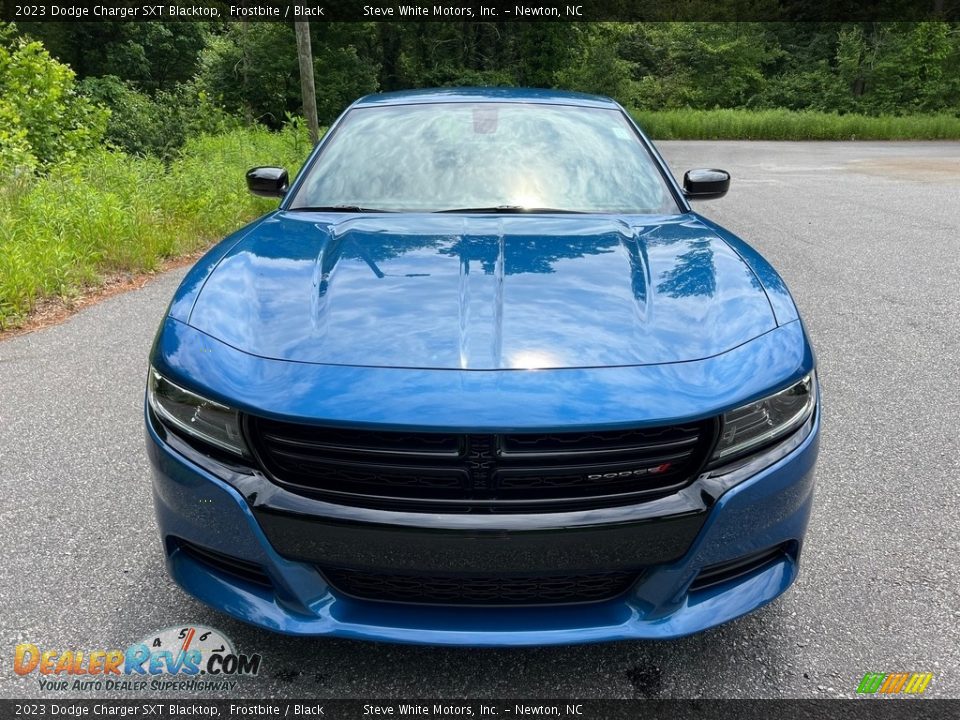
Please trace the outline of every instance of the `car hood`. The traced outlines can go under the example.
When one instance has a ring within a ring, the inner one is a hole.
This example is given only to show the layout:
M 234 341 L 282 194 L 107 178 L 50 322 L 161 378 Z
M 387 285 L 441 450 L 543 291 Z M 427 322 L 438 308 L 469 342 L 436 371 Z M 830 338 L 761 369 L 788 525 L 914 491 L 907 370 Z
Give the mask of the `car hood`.
M 454 215 L 434 214 L 360 215 L 278 212 L 252 228 L 222 259 L 204 285 L 190 315 L 190 325 L 242 351 L 262 357 L 310 363 L 442 369 L 570 368 L 659 364 L 703 359 L 729 350 L 776 327 L 775 319 L 762 285 L 736 252 L 692 215 L 626 218 L 586 215 Z

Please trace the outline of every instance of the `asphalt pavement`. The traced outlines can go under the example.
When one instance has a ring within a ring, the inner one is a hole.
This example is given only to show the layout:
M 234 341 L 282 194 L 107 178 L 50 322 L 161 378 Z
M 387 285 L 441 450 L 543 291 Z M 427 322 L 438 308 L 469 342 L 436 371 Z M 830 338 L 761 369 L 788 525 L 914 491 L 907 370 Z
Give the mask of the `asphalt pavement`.
M 851 697 L 865 672 L 933 672 L 927 696 L 960 698 L 960 334 L 960 143 L 663 142 L 659 146 L 679 177 L 687 167 L 721 167 L 734 175 L 729 196 L 697 207 L 757 247 L 783 274 L 797 301 L 818 354 L 824 414 L 815 506 L 797 584 L 776 603 L 728 625 L 679 641 L 495 650 L 417 647 L 279 636 L 244 625 L 195 602 L 167 578 L 155 528 L 141 414 L 148 348 L 161 316 L 184 271 L 166 273 L 143 288 L 90 306 L 63 324 L 0 342 L 0 697 L 63 697 L 13 673 L 14 645 L 24 642 L 57 649 L 122 648 L 161 628 L 196 622 L 221 629 L 242 652 L 263 654 L 262 674 L 242 681 L 234 696 L 440 698 Z

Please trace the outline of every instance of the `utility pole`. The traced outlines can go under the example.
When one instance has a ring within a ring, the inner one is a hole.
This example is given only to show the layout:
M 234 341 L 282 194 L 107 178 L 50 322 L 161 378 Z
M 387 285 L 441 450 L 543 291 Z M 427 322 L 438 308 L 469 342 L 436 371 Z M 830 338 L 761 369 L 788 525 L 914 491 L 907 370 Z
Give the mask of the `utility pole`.
M 249 21 L 245 19 L 241 22 L 241 52 L 243 98 L 249 98 L 249 39 L 248 35 L 249 29 Z M 247 127 L 252 127 L 254 123 L 254 119 L 252 109 L 248 100 L 244 100 L 244 116 Z
M 313 61 L 308 21 L 295 21 L 295 26 L 304 114 L 307 121 L 311 144 L 316 145 L 319 139 L 319 134 Z

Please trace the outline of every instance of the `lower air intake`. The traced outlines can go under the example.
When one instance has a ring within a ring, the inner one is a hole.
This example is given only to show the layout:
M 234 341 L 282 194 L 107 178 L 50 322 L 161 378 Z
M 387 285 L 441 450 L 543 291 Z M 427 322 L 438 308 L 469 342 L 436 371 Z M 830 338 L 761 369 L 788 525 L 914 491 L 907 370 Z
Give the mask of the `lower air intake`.
M 509 577 L 499 576 L 438 576 L 404 575 L 340 569 L 326 569 L 322 572 L 335 588 L 344 594 L 362 599 L 391 602 L 454 605 L 539 605 L 596 602 L 613 598 L 627 591 L 640 577 L 637 572 L 608 572 L 577 575 Z
M 787 550 L 785 546 L 778 546 L 754 554 L 729 561 L 708 566 L 702 569 L 688 590 L 693 592 L 722 584 L 751 574 L 766 568 L 787 556 Z
M 175 547 L 195 560 L 212 569 L 235 577 L 250 583 L 268 587 L 272 587 L 272 582 L 260 565 L 199 546 L 179 538 L 175 543 Z

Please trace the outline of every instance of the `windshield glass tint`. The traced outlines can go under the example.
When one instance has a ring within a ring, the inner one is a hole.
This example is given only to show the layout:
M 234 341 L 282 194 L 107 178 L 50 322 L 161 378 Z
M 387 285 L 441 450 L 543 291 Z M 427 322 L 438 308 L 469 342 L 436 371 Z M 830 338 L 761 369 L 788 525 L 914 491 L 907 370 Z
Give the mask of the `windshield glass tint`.
M 588 212 L 673 213 L 679 211 L 653 160 L 620 111 L 560 105 L 507 103 L 439 103 L 359 108 L 350 111 L 318 158 L 290 207 L 358 206 L 363 208 L 402 211 L 434 211 L 514 206 Z

